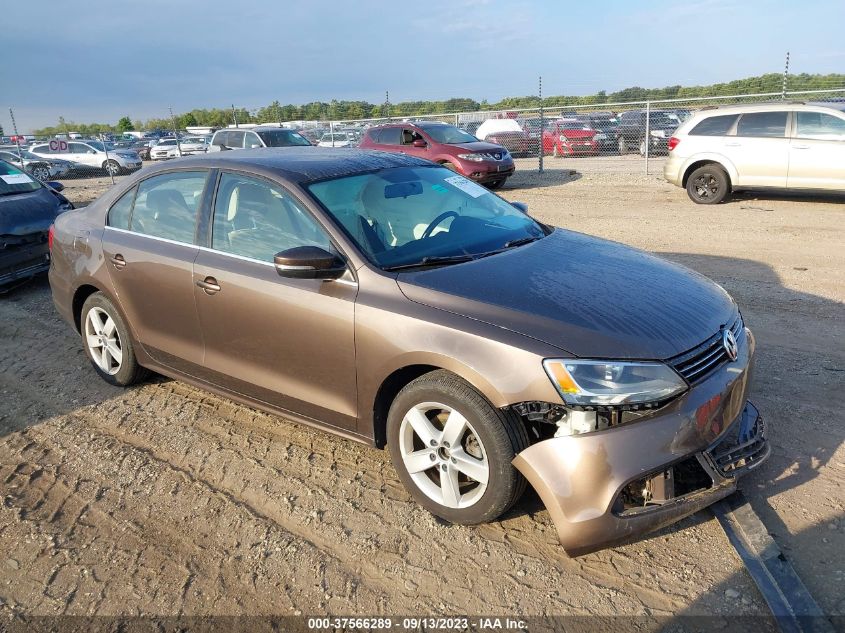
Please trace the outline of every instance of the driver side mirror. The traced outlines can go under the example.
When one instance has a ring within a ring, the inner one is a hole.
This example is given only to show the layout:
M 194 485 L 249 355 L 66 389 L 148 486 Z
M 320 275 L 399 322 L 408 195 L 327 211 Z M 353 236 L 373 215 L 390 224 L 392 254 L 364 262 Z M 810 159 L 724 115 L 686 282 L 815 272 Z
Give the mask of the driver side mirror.
M 527 203 L 515 201 L 516 202 L 511 202 L 511 205 L 518 210 L 523 213 L 527 215 L 528 213 L 528 205 Z
M 421 139 L 417 139 L 412 142 L 412 146 L 416 148 L 426 148 L 427 144 L 425 140 Z
M 285 250 L 276 254 L 274 258 L 274 264 L 279 275 L 286 278 L 335 280 L 342 276 L 347 270 L 346 261 L 322 248 L 315 246 L 301 246 Z

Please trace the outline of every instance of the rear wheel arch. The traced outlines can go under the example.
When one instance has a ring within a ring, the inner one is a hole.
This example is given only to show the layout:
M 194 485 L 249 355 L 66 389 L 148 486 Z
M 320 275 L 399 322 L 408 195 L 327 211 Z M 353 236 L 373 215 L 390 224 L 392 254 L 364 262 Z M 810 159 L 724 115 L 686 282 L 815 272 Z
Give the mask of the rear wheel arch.
M 74 294 L 72 302 L 72 311 L 74 322 L 77 332 L 81 332 L 81 314 L 83 306 L 89 296 L 97 292 L 104 292 L 99 288 L 90 284 L 84 284 L 77 288 Z
M 724 171 L 727 176 L 728 182 L 728 187 L 731 188 L 733 182 L 732 175 L 732 171 L 726 164 L 714 159 L 702 159 L 697 161 L 696 161 L 687 166 L 684 172 L 681 184 L 682 188 L 686 188 L 690 174 L 700 167 L 711 164 L 718 166 Z

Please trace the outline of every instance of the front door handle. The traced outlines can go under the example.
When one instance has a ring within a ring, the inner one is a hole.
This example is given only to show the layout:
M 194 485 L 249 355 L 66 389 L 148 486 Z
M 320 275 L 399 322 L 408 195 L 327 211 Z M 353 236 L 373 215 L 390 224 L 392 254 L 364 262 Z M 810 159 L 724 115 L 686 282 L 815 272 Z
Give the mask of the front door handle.
M 209 276 L 202 280 L 197 280 L 196 285 L 204 290 L 206 294 L 211 295 L 216 293 L 220 291 L 221 287 L 217 281 L 214 277 Z
M 739 142 L 727 142 L 726 141 L 725 146 L 730 147 L 737 147 L 741 146 L 741 143 Z
M 796 144 L 792 145 L 793 149 L 810 149 L 810 145 L 804 144 Z
M 124 258 L 121 254 L 116 254 L 110 258 L 111 263 L 113 264 L 114 268 L 118 270 L 122 270 L 126 266 L 126 262 Z

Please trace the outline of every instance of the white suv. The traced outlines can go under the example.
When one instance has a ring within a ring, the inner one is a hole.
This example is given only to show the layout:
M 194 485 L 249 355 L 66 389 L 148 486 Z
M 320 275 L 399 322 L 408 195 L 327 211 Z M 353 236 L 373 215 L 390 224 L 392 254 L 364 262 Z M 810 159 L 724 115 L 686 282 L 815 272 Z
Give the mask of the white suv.
M 76 163 L 72 168 L 78 170 L 82 167 L 102 169 L 114 176 L 124 172 L 130 172 L 141 168 L 142 162 L 137 153 L 133 151 L 124 149 L 109 149 L 100 141 L 94 140 L 74 141 L 67 141 L 67 151 L 51 151 L 48 143 L 36 144 L 29 149 L 31 153 L 46 159 L 57 158 Z
M 715 204 L 724 200 L 733 190 L 768 188 L 826 190 L 845 191 L 845 103 L 806 103 L 783 102 L 777 103 L 707 108 L 697 112 L 677 129 L 668 143 L 669 157 L 664 169 L 664 176 L 668 182 L 685 188 L 693 201 L 700 204 Z

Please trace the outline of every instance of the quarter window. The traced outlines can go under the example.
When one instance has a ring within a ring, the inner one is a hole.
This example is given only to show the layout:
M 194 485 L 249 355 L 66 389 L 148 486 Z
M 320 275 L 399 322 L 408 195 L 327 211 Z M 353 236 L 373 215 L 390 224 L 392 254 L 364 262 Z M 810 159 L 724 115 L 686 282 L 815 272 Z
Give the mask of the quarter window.
M 197 214 L 207 175 L 204 170 L 194 172 L 176 172 L 164 174 L 150 178 L 140 183 L 131 217 L 131 230 L 143 234 L 190 244 L 194 241 Z
M 737 118 L 737 115 L 721 115 L 719 116 L 711 116 L 699 122 L 689 133 L 691 136 L 727 136 Z
M 841 141 L 845 140 L 845 120 L 828 114 L 817 112 L 797 112 L 797 123 L 796 136 L 800 138 L 820 140 L 828 140 Z
M 771 111 L 767 112 L 749 113 L 741 115 L 737 128 L 736 136 L 753 137 L 770 137 L 783 138 L 785 134 L 787 118 L 788 113 L 779 111 Z
M 294 247 L 311 245 L 333 250 L 328 236 L 307 210 L 282 188 L 258 179 L 224 173 L 221 177 L 215 204 L 212 234 L 212 247 L 217 250 L 270 263 L 278 252 Z
M 134 187 L 127 192 L 115 203 L 111 207 L 108 214 L 108 225 L 112 227 L 123 229 L 129 229 L 131 212 L 137 189 L 137 187 Z

